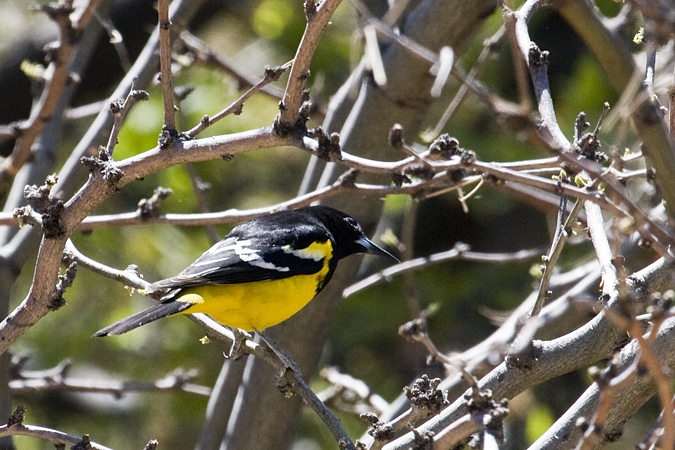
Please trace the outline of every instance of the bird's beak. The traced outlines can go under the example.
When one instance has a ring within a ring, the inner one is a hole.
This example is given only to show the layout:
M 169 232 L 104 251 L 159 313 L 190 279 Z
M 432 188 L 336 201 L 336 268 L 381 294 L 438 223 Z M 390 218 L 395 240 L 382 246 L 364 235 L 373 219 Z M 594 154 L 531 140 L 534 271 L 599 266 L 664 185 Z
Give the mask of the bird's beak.
M 367 238 L 363 236 L 363 238 L 357 240 L 356 243 L 362 246 L 365 250 L 365 252 L 375 255 L 391 258 L 400 264 L 400 260 L 390 253 L 375 244 Z

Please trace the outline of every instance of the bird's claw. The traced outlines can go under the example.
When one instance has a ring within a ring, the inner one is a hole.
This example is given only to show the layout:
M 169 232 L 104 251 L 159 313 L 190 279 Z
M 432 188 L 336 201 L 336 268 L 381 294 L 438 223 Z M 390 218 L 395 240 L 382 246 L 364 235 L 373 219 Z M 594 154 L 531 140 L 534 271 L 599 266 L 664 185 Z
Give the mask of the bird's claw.
M 243 348 L 245 344 L 246 340 L 252 340 L 251 334 L 246 331 L 242 329 L 237 328 L 233 328 L 234 340 L 232 346 L 228 354 L 224 354 L 225 359 L 237 360 L 244 356 Z

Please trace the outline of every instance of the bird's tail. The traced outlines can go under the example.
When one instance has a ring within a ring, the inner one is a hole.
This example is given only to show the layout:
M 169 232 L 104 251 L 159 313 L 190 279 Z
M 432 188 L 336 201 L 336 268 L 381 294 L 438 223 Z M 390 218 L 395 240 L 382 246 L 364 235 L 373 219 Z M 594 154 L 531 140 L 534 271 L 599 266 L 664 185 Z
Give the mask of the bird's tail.
M 121 320 L 102 329 L 93 334 L 93 337 L 98 337 L 110 335 L 117 335 L 122 334 L 141 326 L 167 316 L 182 312 L 194 304 L 178 301 L 172 299 L 153 306 Z

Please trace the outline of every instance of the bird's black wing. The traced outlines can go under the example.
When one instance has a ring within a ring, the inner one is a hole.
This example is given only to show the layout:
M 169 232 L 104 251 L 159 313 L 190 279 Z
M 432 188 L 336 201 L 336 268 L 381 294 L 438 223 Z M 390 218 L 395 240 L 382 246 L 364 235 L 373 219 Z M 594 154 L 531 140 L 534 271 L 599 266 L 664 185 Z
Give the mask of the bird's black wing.
M 323 267 L 325 258 L 331 256 L 319 251 L 307 251 L 308 244 L 319 242 L 328 243 L 327 249 L 332 253 L 332 243 L 327 235 L 310 230 L 311 232 L 296 229 L 293 233 L 286 229 L 279 233 L 271 232 L 259 237 L 228 236 L 216 244 L 177 276 L 159 281 L 150 286 L 151 289 L 160 289 L 183 288 L 204 285 L 243 283 L 286 278 L 297 275 L 318 273 Z

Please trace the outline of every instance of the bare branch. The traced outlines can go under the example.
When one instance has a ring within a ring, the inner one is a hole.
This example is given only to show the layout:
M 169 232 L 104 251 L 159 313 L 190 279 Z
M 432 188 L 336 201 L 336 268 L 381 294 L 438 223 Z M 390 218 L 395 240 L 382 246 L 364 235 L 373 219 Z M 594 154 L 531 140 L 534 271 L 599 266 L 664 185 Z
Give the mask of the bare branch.
M 528 260 L 541 255 L 545 249 L 541 248 L 529 249 L 511 253 L 493 253 L 473 252 L 466 244 L 458 243 L 451 250 L 405 261 L 387 268 L 356 283 L 344 290 L 343 297 L 347 298 L 365 289 L 389 280 L 393 277 L 408 271 L 420 270 L 434 264 L 452 260 L 459 260 L 481 262 L 487 262 L 501 264 L 512 262 Z
M 537 356 L 523 361 L 503 362 L 479 382 L 480 390 L 491 389 L 495 398 L 511 398 L 527 388 L 544 380 L 589 364 L 612 354 L 617 346 L 625 339 L 624 332 L 616 327 L 602 312 L 586 324 L 573 332 L 551 341 L 533 341 L 531 354 Z M 651 290 L 673 285 L 672 277 L 666 274 L 672 266 L 661 260 L 644 270 L 631 276 L 633 285 L 639 289 Z M 425 434 L 431 431 L 437 433 L 464 415 L 466 410 L 461 397 L 439 414 L 416 429 L 418 434 Z M 384 450 L 393 450 L 407 448 L 414 439 L 413 433 L 408 433 L 384 446 Z M 618 308 L 618 303 L 616 297 L 608 303 L 608 308 Z M 559 438 L 565 434 L 561 431 L 550 431 L 546 433 L 558 433 Z M 567 424 L 573 427 L 573 422 Z
M 158 18 L 159 40 L 160 64 L 160 78 L 162 89 L 164 108 L 164 125 L 163 130 L 169 134 L 174 133 L 176 129 L 175 122 L 175 106 L 173 100 L 174 96 L 173 87 L 173 78 L 171 66 L 172 59 L 171 54 L 171 39 L 169 31 L 172 23 L 169 19 L 169 0 L 158 0 Z
M 155 382 L 126 382 L 114 380 L 86 379 L 62 376 L 50 376 L 46 378 L 10 379 L 9 387 L 15 395 L 34 394 L 47 391 L 70 392 L 81 392 L 112 395 L 116 398 L 121 398 L 124 394 L 146 392 L 180 391 L 207 397 L 211 395 L 211 388 L 191 383 L 189 382 L 197 375 L 196 371 L 185 372 L 178 370 Z
M 256 93 L 263 90 L 269 84 L 277 80 L 286 69 L 292 64 L 289 62 L 279 67 L 271 68 L 267 67 L 265 70 L 265 77 L 252 86 L 234 102 L 226 108 L 212 117 L 204 116 L 200 123 L 185 133 L 189 138 L 194 138 L 206 128 L 234 112 L 235 115 L 240 113 L 246 100 Z
M 28 425 L 23 424 L 25 408 L 19 407 L 10 418 L 7 424 L 0 426 L 0 437 L 3 437 L 16 435 L 29 436 L 47 440 L 58 446 L 68 445 L 73 447 L 80 446 L 94 450 L 112 450 L 107 447 L 101 445 L 94 442 L 90 441 L 89 436 L 85 435 L 81 438 L 55 430 L 47 428 Z
M 77 46 L 71 15 L 78 16 L 78 26 L 80 30 L 86 25 L 91 16 L 88 3 L 80 6 L 81 13 L 74 11 L 71 4 L 63 2 L 44 5 L 41 9 L 52 18 L 58 26 L 59 32 L 59 40 L 50 47 L 50 64 L 44 76 L 46 83 L 39 100 L 32 110 L 30 118 L 24 123 L 20 125 L 19 137 L 11 154 L 0 163 L 0 194 L 4 194 L 9 187 L 14 177 L 25 163 L 29 160 L 34 142 L 49 122 L 57 108 L 59 100 L 67 85 L 78 80 L 71 79 L 70 65 Z M 92 8 L 99 2 L 93 1 Z
M 566 196 L 561 196 L 561 204 L 559 221 L 556 225 L 556 230 L 553 242 L 548 253 L 544 258 L 542 278 L 540 284 L 537 299 L 530 315 L 535 316 L 539 314 L 544 302 L 549 296 L 548 284 L 553 273 L 554 268 L 561 253 L 573 223 L 575 221 L 582 206 L 582 202 L 577 201 L 563 224 L 562 220 L 565 212 Z
M 280 115 L 278 120 L 283 127 L 293 127 L 298 120 L 301 106 L 303 102 L 303 92 L 309 75 L 309 67 L 320 38 L 334 11 L 340 4 L 341 0 L 326 0 L 320 3 L 318 7 L 314 4 L 314 0 L 306 0 L 305 5 L 307 20 L 307 25 L 302 39 L 299 45 L 294 59 L 284 97 L 280 105 Z

